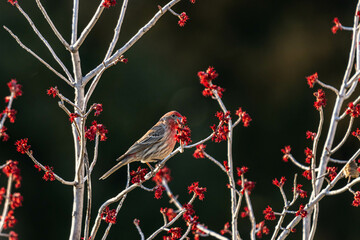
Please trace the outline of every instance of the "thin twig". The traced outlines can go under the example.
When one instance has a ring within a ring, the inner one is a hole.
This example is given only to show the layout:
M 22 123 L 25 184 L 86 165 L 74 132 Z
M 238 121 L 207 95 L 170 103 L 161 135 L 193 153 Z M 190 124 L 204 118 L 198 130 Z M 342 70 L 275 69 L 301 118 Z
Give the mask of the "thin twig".
M 345 160 L 341 160 L 330 158 L 329 161 L 332 162 L 341 164 L 345 164 L 349 161 Z
M 171 201 L 178 209 L 180 212 L 183 208 L 182 205 L 174 196 L 172 192 L 165 179 L 163 179 L 162 184 L 165 189 L 167 193 L 167 194 L 171 200 Z M 198 223 L 197 228 L 206 234 L 208 234 L 208 235 L 216 238 L 222 240 L 229 240 L 229 239 L 205 227 L 201 224 L 199 224 Z M 190 201 L 191 203 L 191 200 Z
M 242 187 L 242 188 L 244 191 L 245 199 L 247 206 L 249 210 L 249 217 L 251 225 L 250 238 L 252 240 L 256 240 L 256 234 L 255 236 L 256 230 L 256 221 L 254 213 L 252 206 L 251 200 L 248 192 L 245 188 L 245 180 L 244 175 L 241 175 Z M 235 231 L 232 231 L 233 235 L 233 239 L 234 239 L 234 235 L 236 236 L 234 232 Z
M 293 184 L 293 198 L 291 202 L 289 204 L 287 201 L 286 196 L 281 186 L 280 190 L 284 200 L 284 205 L 281 215 L 280 213 L 280 217 L 275 227 L 271 240 L 275 240 L 279 232 L 282 228 L 282 224 L 288 212 L 289 207 L 293 205 L 295 202 L 298 196 L 298 193 L 296 192 L 297 180 L 297 174 L 295 174 Z
M 106 66 L 115 61 L 122 55 L 131 47 L 146 33 L 153 27 L 156 23 L 168 10 L 168 9 L 172 7 L 179 2 L 181 1 L 179 0 L 172 0 L 157 12 L 152 19 L 139 30 L 124 46 L 119 49 L 109 58 L 105 61 L 104 60 L 105 66 Z M 92 70 L 83 78 L 83 82 L 87 82 L 88 81 L 96 75 L 104 68 L 104 64 L 102 63 L 96 67 Z
M 71 45 L 72 45 L 76 42 L 77 38 L 78 26 L 78 20 L 79 4 L 79 0 L 73 0 L 73 4 L 72 25 Z
M 290 154 L 288 155 L 290 160 L 298 167 L 304 170 L 308 170 L 311 168 L 300 163 Z
M 182 208 L 173 219 L 169 222 L 163 225 L 163 226 L 158 229 L 147 238 L 146 240 L 150 240 L 155 238 L 159 233 L 163 231 L 167 228 L 174 224 L 183 214 L 186 210 L 185 208 Z
M 305 211 L 309 212 L 313 209 L 314 205 L 318 203 L 321 199 L 325 197 L 335 185 L 343 176 L 343 172 L 345 168 L 345 166 L 344 166 L 337 175 L 325 188 L 321 190 L 317 196 L 309 201 L 304 208 Z M 302 218 L 299 216 L 295 216 L 292 221 L 290 221 L 286 228 L 285 228 L 277 239 L 279 240 L 283 240 L 284 239 L 290 234 L 290 230 L 294 228 L 301 220 Z M 352 157 L 348 160 L 348 163 L 355 160 L 360 154 L 360 149 L 355 153 L 354 153 Z
M 70 50 L 69 45 L 65 39 L 62 36 L 57 29 L 47 13 L 45 9 L 41 3 L 40 0 L 36 0 L 36 2 L 38 6 L 44 17 L 50 26 L 53 31 L 60 41 L 65 47 L 68 50 Z
M 348 99 L 352 94 L 355 90 L 357 85 L 358 81 L 353 81 L 350 88 L 346 93 L 344 97 L 346 98 L 344 99 Z
M 138 223 L 136 222 L 139 220 L 135 219 L 134 220 L 133 222 L 135 226 L 136 227 L 141 238 L 141 240 L 145 240 L 144 234 L 141 229 Z
M 242 119 L 242 117 L 240 117 L 233 123 L 232 128 L 236 127 L 241 121 Z
M 65 111 L 65 112 L 69 117 L 71 113 L 69 109 L 67 109 L 62 100 L 61 98 L 59 102 L 58 101 L 58 106 Z M 81 132 L 79 127 L 76 121 L 75 120 L 71 123 L 74 124 L 78 134 L 80 135 Z
M 86 153 L 85 160 L 85 166 L 87 177 L 88 175 L 87 182 L 87 207 L 85 220 L 84 233 L 84 239 L 88 239 L 90 225 L 91 215 L 92 197 L 92 191 L 91 174 L 89 168 L 89 161 L 88 156 Z
M 63 179 L 59 176 L 53 172 L 53 175 L 57 181 L 58 180 L 61 183 L 65 185 L 74 186 L 76 185 L 76 182 L 75 181 L 69 182 L 71 181 L 67 181 Z M 40 167 L 44 172 L 45 172 L 49 171 L 39 162 L 38 162 L 32 154 L 31 152 L 27 151 L 26 153 L 32 160 L 35 164 L 36 165 Z
M 227 174 L 228 174 L 228 173 L 223 165 L 217 160 L 208 154 L 204 151 L 203 150 L 204 155 L 210 160 L 214 163 L 223 171 Z
M 9 32 L 9 33 L 16 41 L 20 46 L 28 52 L 34 57 L 37 59 L 60 78 L 65 81 L 65 82 L 71 86 L 73 86 L 72 84 L 67 78 L 57 71 L 52 67 L 45 61 L 30 49 L 22 43 L 18 37 L 9 29 L 5 26 L 3 26 L 4 29 Z
M 13 90 L 10 95 L 10 100 L 9 98 L 8 104 L 6 108 L 9 110 L 11 110 L 13 101 L 15 96 L 15 92 Z M 8 116 L 8 114 L 3 114 L 3 115 L 0 122 L 0 130 L 2 129 Z
M 323 87 L 333 91 L 336 95 L 339 95 L 339 91 L 334 87 L 330 85 L 324 83 L 317 79 L 316 82 Z
M 86 38 L 97 22 L 101 15 L 104 9 L 103 5 L 103 1 L 101 1 L 95 13 L 92 18 L 82 32 L 80 36 L 77 40 L 72 46 L 73 50 L 78 50 Z
M 183 235 L 179 240 L 189 239 L 187 237 L 187 236 L 190 232 L 192 228 L 192 225 L 189 225 L 186 231 Z
M 98 213 L 94 224 L 90 236 L 93 240 L 95 237 L 101 222 L 101 214 L 106 207 L 111 204 L 120 200 L 127 194 L 141 185 L 137 184 L 139 183 L 135 183 L 126 188 L 117 195 L 114 197 L 109 199 L 102 204 L 98 211 Z M 153 177 L 165 164 L 166 162 L 180 151 L 180 147 L 176 149 L 161 161 L 154 170 L 145 175 L 145 179 L 143 182 L 147 181 Z
M 314 238 L 318 223 L 319 209 L 319 203 L 317 203 L 316 205 L 315 203 L 314 210 L 312 224 L 312 225 L 309 236 L 309 240 L 312 240 Z
M 8 180 L 6 192 L 5 201 L 1 218 L 0 223 L 0 234 L 4 228 L 4 225 L 6 217 L 7 216 L 10 203 L 11 189 L 12 186 L 13 174 L 10 174 L 8 178 Z
M 113 52 L 114 49 L 118 40 L 120 33 L 123 21 L 124 21 L 125 14 L 127 9 L 128 0 L 123 0 L 123 3 L 121 9 L 120 16 L 119 16 L 117 24 L 114 30 L 114 33 L 113 38 L 110 44 L 106 54 L 104 58 L 104 61 L 110 57 Z
M 345 135 L 341 141 L 335 148 L 330 151 L 330 153 L 331 155 L 335 153 L 336 151 L 340 149 L 341 146 L 345 143 L 347 139 L 350 134 L 354 119 L 355 118 L 351 117 L 349 122 L 347 131 L 346 131 Z
M 80 107 L 75 104 L 70 100 L 64 96 L 60 93 L 58 91 L 57 95 L 60 99 L 66 102 L 76 109 L 80 112 L 80 116 L 83 117 L 85 116 L 82 116 L 83 112 L 80 108 Z
M 95 139 L 95 143 L 94 152 L 93 161 L 92 161 L 89 169 L 89 173 L 91 174 L 94 167 L 97 161 L 98 157 L 98 153 L 99 139 L 99 135 L 97 134 Z
M 58 56 L 56 54 L 51 46 L 36 27 L 32 20 L 31 19 L 20 6 L 18 3 L 15 4 L 18 9 L 23 15 L 29 23 L 32 28 L 36 34 L 48 49 L 53 57 L 63 70 L 67 76 L 70 81 L 70 82 L 74 82 L 74 80 L 70 73 L 66 67 L 62 62 Z
M 118 214 L 127 196 L 127 194 L 125 194 L 123 198 L 120 201 L 116 209 L 116 215 Z M 130 164 L 128 164 L 127 167 L 127 179 L 126 188 L 128 188 L 130 183 L 130 177 L 131 179 L 130 172 Z M 107 237 L 112 225 L 114 224 L 110 223 L 109 223 L 102 238 L 102 240 L 106 240 Z
M 356 71 L 356 72 L 349 80 L 347 84 L 347 86 L 352 85 L 354 81 L 358 81 L 358 79 L 360 75 L 360 71 Z
M 320 118 L 317 132 L 313 142 L 313 148 L 312 150 L 313 156 L 311 160 L 311 168 L 310 168 L 312 176 L 312 185 L 313 191 L 316 197 L 317 192 L 315 183 L 316 183 L 315 177 L 316 161 L 316 157 L 318 144 L 322 131 L 323 124 L 324 120 L 324 116 L 322 107 L 320 107 L 319 112 L 319 114 Z
M 357 178 L 355 179 L 343 187 L 339 189 L 330 191 L 326 193 L 326 195 L 331 196 L 332 196 L 343 193 L 343 192 L 347 191 L 354 185 L 360 182 L 360 178 Z
M 102 69 L 96 76 L 92 82 L 87 92 L 84 99 L 86 105 L 87 104 L 97 85 L 102 75 L 107 68 L 111 67 L 111 66 L 116 64 L 116 62 L 112 62 L 107 66 Z M 83 86 L 85 86 L 87 82 L 86 83 L 83 79 Z

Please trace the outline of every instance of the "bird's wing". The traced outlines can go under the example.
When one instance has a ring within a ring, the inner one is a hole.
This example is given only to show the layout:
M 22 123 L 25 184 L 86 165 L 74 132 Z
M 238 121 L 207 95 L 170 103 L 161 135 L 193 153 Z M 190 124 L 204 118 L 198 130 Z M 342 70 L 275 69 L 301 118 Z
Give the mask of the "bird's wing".
M 164 136 L 165 132 L 165 128 L 163 124 L 158 124 L 154 126 L 142 137 L 134 144 L 149 145 L 153 144 L 161 140 Z
M 126 153 L 119 157 L 117 160 L 118 161 L 130 155 L 136 154 L 137 153 L 141 151 L 155 143 L 159 141 L 164 137 L 165 133 L 165 126 L 162 124 L 156 124 L 142 137 L 137 141 L 128 149 Z

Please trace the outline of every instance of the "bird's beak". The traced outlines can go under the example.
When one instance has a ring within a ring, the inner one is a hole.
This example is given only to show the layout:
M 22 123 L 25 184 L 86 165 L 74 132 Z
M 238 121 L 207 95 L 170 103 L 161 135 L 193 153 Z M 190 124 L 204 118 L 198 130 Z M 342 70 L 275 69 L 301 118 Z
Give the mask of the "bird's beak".
M 183 118 L 181 117 L 177 117 L 177 120 L 180 122 L 182 122 Z

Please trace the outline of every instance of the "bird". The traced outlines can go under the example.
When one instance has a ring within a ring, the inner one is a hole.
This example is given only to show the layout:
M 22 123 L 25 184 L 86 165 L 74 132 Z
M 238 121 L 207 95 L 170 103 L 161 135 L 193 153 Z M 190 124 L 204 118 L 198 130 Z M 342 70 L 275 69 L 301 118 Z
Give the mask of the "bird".
M 349 182 L 351 178 L 355 178 L 359 177 L 360 174 L 358 170 L 357 171 L 358 167 L 358 166 L 356 162 L 355 161 L 351 161 L 345 166 L 344 173 L 346 179 L 347 177 Z
M 162 116 L 156 124 L 149 130 L 138 140 L 122 155 L 116 160 L 121 162 L 119 162 L 102 176 L 101 175 L 100 180 L 103 180 L 107 178 L 113 173 L 123 166 L 124 166 L 132 162 L 139 161 L 148 165 L 151 170 L 152 168 L 149 162 L 157 162 L 163 159 L 172 152 L 175 146 L 176 142 L 175 136 L 176 134 L 176 127 L 183 117 L 179 112 L 175 111 L 170 111 Z

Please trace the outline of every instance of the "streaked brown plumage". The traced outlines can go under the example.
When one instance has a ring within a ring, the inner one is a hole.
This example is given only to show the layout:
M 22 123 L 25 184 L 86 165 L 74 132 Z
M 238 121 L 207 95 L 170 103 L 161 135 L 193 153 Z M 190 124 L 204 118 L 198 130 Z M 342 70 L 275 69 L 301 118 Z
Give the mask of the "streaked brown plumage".
M 182 115 L 176 111 L 170 111 L 161 117 L 159 121 L 142 137 L 137 141 L 121 156 L 117 159 L 118 163 L 101 177 L 100 176 L 101 181 L 105 179 L 117 170 L 123 166 L 135 161 L 140 161 L 149 165 L 149 162 L 156 162 L 161 160 L 172 152 L 176 143 L 175 137 L 177 120 L 181 120 Z
M 350 178 L 355 178 L 359 177 L 360 173 L 357 171 L 358 165 L 353 161 L 350 162 L 346 165 L 344 170 L 344 174 L 347 179 L 348 177 L 350 182 Z

